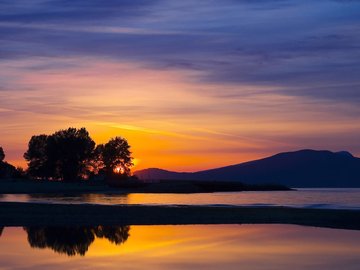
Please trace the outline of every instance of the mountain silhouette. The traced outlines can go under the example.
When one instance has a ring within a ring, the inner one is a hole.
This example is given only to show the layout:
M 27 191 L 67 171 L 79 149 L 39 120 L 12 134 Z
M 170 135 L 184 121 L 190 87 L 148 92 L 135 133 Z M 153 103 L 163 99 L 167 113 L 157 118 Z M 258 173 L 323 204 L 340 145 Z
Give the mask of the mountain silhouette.
M 154 168 L 137 171 L 134 174 L 141 179 L 146 180 L 154 179 L 161 180 L 195 180 L 218 181 L 238 181 L 247 184 L 279 184 L 291 187 L 360 187 L 360 158 L 355 157 L 350 153 L 346 151 L 336 152 L 311 150 L 307 149 L 291 152 L 280 153 L 266 158 L 224 167 L 190 173 L 185 173 L 175 172 Z

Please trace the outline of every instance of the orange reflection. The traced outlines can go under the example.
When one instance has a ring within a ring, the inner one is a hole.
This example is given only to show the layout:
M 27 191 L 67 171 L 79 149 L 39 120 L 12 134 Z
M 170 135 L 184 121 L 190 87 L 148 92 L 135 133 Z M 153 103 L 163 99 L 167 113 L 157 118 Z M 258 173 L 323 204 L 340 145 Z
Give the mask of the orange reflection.
M 357 269 L 360 262 L 358 255 L 360 251 L 359 241 L 360 231 L 353 231 L 305 227 L 289 225 L 189 225 L 187 226 L 131 226 L 128 239 L 120 245 L 112 244 L 104 238 L 96 238 L 87 251 L 84 257 L 70 257 L 56 253 L 49 249 L 31 249 L 29 245 L 25 231 L 21 228 L 5 228 L 1 237 L 0 246 L 0 260 L 4 269 L 31 267 L 38 269 L 42 264 L 52 269 L 81 268 L 91 265 L 92 268 L 118 269 L 119 265 L 124 269 L 142 269 L 146 268 L 157 269 L 197 269 L 201 267 L 205 269 L 237 269 L 241 268 L 250 269 L 277 269 L 284 270 L 296 268 L 313 270 L 318 269 L 338 269 L 342 266 L 346 269 Z

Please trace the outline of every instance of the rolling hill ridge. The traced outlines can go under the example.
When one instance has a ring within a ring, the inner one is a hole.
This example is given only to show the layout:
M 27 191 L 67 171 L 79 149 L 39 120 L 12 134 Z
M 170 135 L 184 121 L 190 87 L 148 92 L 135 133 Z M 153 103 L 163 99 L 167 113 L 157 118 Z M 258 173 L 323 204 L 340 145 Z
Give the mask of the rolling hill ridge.
M 238 181 L 247 184 L 279 184 L 291 187 L 360 187 L 360 158 L 355 157 L 350 153 L 346 151 L 336 152 L 305 149 L 297 151 L 280 153 L 272 156 L 261 159 L 224 167 L 189 173 L 176 172 L 153 168 L 137 171 L 134 174 L 143 180 L 157 179 L 158 180 L 200 180 L 207 181 Z

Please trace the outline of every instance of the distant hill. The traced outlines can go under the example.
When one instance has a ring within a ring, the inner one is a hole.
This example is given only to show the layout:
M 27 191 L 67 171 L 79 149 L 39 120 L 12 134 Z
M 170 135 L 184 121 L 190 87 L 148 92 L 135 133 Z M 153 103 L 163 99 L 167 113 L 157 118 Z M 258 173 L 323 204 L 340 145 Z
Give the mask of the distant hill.
M 249 184 L 280 184 L 292 187 L 360 187 L 360 158 L 355 157 L 350 153 L 346 151 L 339 152 L 308 150 L 300 150 L 300 151 L 280 153 L 266 158 L 224 167 L 190 173 L 182 173 L 153 168 L 137 171 L 133 174 L 144 180 L 158 179 L 197 180 L 228 181 L 237 181 Z

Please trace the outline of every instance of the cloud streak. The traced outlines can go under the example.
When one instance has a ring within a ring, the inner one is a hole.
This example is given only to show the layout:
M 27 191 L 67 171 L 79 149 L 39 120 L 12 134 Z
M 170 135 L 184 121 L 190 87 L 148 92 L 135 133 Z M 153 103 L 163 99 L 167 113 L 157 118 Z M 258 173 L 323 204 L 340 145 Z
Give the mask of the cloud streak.
M 359 1 L 323 1 L 315 3 L 311 1 L 224 1 L 206 1 L 199 3 L 187 1 L 117 1 L 78 1 L 34 1 L 34 5 L 26 4 L 22 5 L 5 2 L 0 17 L 0 30 L 2 42 L 0 46 L 0 58 L 35 57 L 93 56 L 114 58 L 120 61 L 136 61 L 150 68 L 163 69 L 190 69 L 204 71 L 198 80 L 207 82 L 220 83 L 286 86 L 290 95 L 305 95 L 316 98 L 337 99 L 358 102 L 360 63 L 360 22 L 359 18 L 360 6 Z M 354 85 L 354 88 L 346 88 L 343 95 L 335 96 L 333 91 L 324 89 L 332 84 L 341 85 Z M 299 86 L 310 89 L 307 91 L 300 90 Z

